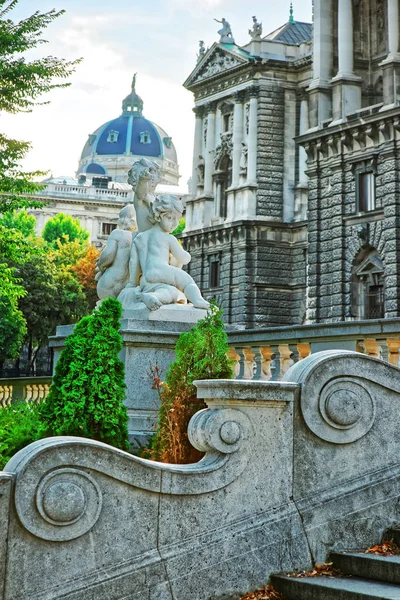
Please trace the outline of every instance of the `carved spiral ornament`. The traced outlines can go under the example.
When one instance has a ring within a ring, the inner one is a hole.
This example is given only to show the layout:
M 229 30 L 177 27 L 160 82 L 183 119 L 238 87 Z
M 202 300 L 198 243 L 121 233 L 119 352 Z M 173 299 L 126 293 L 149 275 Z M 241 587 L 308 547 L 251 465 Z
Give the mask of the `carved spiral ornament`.
M 30 497 L 25 488 L 25 493 L 16 494 L 16 506 L 19 517 L 25 527 L 32 533 L 40 538 L 53 541 L 65 541 L 75 539 L 83 535 L 92 528 L 98 519 L 102 508 L 102 495 L 98 485 L 92 476 L 85 472 L 74 468 L 59 468 L 43 476 L 36 488 L 36 492 Z
M 343 377 L 329 381 L 321 390 L 319 396 L 315 395 L 315 400 L 302 400 L 302 410 L 304 418 L 309 428 L 320 438 L 336 444 L 342 444 L 351 443 L 363 437 L 371 428 L 375 419 L 375 401 L 370 391 L 362 380 Z
M 248 417 L 243 413 L 237 410 L 229 409 L 220 409 L 214 410 L 204 409 L 194 415 L 189 424 L 188 433 L 190 441 L 194 447 L 203 452 L 213 452 L 217 451 L 223 454 L 231 454 L 237 451 L 240 447 L 251 427 Z

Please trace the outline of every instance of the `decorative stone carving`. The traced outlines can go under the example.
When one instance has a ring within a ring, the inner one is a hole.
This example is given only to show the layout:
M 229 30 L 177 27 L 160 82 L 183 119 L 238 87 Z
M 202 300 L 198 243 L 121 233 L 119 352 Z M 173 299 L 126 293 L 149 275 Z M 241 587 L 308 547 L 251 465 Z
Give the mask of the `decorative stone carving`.
M 139 232 L 149 229 L 152 225 L 149 219 L 149 210 L 151 205 L 155 199 L 155 189 L 161 179 L 161 173 L 158 164 L 152 161 L 142 158 L 141 160 L 134 163 L 128 174 L 128 183 L 132 186 L 134 193 L 134 205 L 136 213 L 137 227 Z
M 182 215 L 183 207 L 179 199 L 173 196 L 165 196 L 155 200 L 150 206 L 148 219 L 152 227 L 138 233 L 133 240 L 129 265 L 130 275 L 130 283 L 121 293 L 118 297 L 124 308 L 129 309 L 143 308 L 143 304 L 150 310 L 157 310 L 164 304 L 170 304 L 191 302 L 195 308 L 208 309 L 209 303 L 202 297 L 198 287 L 191 276 L 182 270 L 182 266 L 189 263 L 191 258 L 189 253 L 184 250 L 176 239 L 171 233 L 177 226 Z
M 224 18 L 223 17 L 221 21 L 214 19 L 217 23 L 221 23 L 222 24 L 222 28 L 217 32 L 220 36 L 219 44 L 220 43 L 231 44 L 235 44 L 235 41 L 233 37 L 231 27 L 228 21 Z
M 211 410 L 204 409 L 194 415 L 190 422 L 188 430 L 188 435 L 191 443 L 194 447 L 203 452 L 213 452 L 217 451 L 226 454 L 230 454 L 236 452 L 240 447 L 244 439 L 251 431 L 251 425 L 247 416 L 236 410 Z
M 199 185 L 203 185 L 204 183 L 204 177 L 205 163 L 204 159 L 202 155 L 199 155 L 197 167 L 198 186 Z
M 252 29 L 248 30 L 250 37 L 255 41 L 259 41 L 261 40 L 262 30 L 262 23 L 257 22 L 257 18 L 258 17 L 254 16 L 252 18 L 253 22 Z
M 224 52 L 221 50 L 217 50 L 212 56 L 203 69 L 199 74 L 196 79 L 196 81 L 202 81 L 202 80 L 220 73 L 237 66 L 241 64 L 241 61 L 238 60 L 233 56 Z
M 28 493 L 15 493 L 16 508 L 22 523 L 32 534 L 41 539 L 62 542 L 75 539 L 83 535 L 90 530 L 99 518 L 102 507 L 102 494 L 98 485 L 92 476 L 81 470 L 73 468 L 59 468 L 43 475 L 36 488 L 33 506 Z
M 215 157 L 214 159 L 216 168 L 218 167 L 222 159 L 226 156 L 232 158 L 233 147 L 232 136 L 232 132 L 228 132 L 220 135 L 221 142 L 220 145 L 216 148 L 215 153 Z
M 96 268 L 97 274 L 95 278 L 97 282 L 97 294 L 100 299 L 104 299 L 108 297 L 117 297 L 129 281 L 129 260 L 132 241 L 132 232 L 136 229 L 135 210 L 132 205 L 127 205 L 120 211 L 117 229 L 113 230 L 108 239 L 106 246 L 98 258 Z
M 248 155 L 248 148 L 246 143 L 242 141 L 242 146 L 240 160 L 239 165 L 240 169 L 240 173 L 243 175 L 247 175 Z

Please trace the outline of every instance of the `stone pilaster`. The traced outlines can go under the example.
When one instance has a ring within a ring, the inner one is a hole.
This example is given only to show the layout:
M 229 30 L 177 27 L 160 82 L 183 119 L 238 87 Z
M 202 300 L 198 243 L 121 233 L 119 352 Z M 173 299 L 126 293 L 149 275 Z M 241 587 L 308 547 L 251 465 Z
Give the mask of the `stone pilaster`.
M 388 4 L 388 45 L 389 53 L 387 57 L 381 64 L 383 75 L 383 97 L 384 105 L 383 110 L 390 108 L 397 104 L 400 99 L 400 63 L 399 40 L 399 0 L 387 0 Z
M 333 4 L 332 0 L 314 0 L 314 9 L 313 44 L 314 51 L 313 54 L 313 79 L 309 87 L 310 111 L 310 128 L 318 127 L 319 123 L 328 119 L 331 117 L 331 88 L 330 81 L 332 76 L 333 60 Z
M 203 107 L 196 107 L 192 110 L 195 114 L 195 125 L 194 148 L 193 155 L 192 178 L 192 184 L 191 191 L 193 197 L 196 197 L 198 193 L 198 185 L 199 183 L 197 166 L 198 168 L 199 158 L 202 152 L 202 140 L 203 118 L 203 114 L 204 110 Z
M 240 182 L 240 161 L 242 149 L 244 117 L 243 116 L 243 108 L 244 92 L 236 92 L 234 95 L 235 104 L 234 105 L 233 128 L 233 135 L 232 139 L 233 143 L 232 162 L 232 186 L 237 187 Z
M 209 196 L 213 196 L 212 175 L 214 171 L 215 134 L 216 116 L 216 103 L 213 102 L 205 106 L 208 114 L 207 119 L 207 129 L 206 150 L 205 163 L 204 186 L 204 195 Z
M 256 185 L 257 153 L 257 118 L 258 98 L 259 88 L 256 86 L 252 86 L 249 91 L 250 98 L 249 103 L 249 120 L 248 143 L 247 181 L 248 185 Z

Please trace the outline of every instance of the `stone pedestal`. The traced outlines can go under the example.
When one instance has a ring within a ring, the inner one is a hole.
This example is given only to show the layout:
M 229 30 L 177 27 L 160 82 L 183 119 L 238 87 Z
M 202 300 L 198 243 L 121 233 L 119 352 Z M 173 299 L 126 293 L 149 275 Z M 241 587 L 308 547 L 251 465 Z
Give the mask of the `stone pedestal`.
M 157 428 L 159 401 L 157 390 L 152 389 L 152 381 L 150 375 L 151 368 L 157 365 L 161 373 L 162 381 L 170 365 L 175 359 L 175 346 L 180 334 L 190 330 L 198 320 L 205 317 L 207 311 L 194 308 L 190 305 L 165 305 L 156 311 L 152 312 L 145 308 L 124 312 L 121 322 L 121 333 L 123 341 L 123 349 L 120 355 L 125 367 L 126 393 L 126 403 L 128 410 L 129 421 L 128 426 L 129 438 L 133 448 L 143 447 Z M 50 341 L 50 345 L 54 350 L 54 368 L 65 344 L 65 338 L 73 332 L 74 325 L 58 326 L 56 334 Z

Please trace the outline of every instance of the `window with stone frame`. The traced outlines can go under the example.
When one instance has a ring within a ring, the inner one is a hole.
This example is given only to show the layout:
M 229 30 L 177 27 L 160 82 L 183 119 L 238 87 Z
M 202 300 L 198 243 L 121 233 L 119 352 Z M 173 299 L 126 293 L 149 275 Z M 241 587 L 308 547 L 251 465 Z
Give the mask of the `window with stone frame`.
M 107 236 L 111 234 L 111 232 L 117 228 L 117 225 L 114 223 L 110 223 L 104 222 L 100 225 L 102 225 L 102 235 L 107 235 Z
M 375 319 L 384 318 L 385 313 L 384 274 L 384 265 L 376 250 L 372 249 L 364 249 L 359 255 L 355 262 L 353 270 L 352 293 L 352 316 L 358 319 Z
M 375 185 L 375 174 L 373 170 L 359 170 L 356 174 L 356 212 L 367 212 L 375 210 L 376 206 Z
M 220 254 L 216 254 L 209 256 L 209 288 L 216 288 L 220 286 Z
M 151 136 L 149 131 L 142 131 L 144 132 L 140 132 L 140 143 L 145 144 L 150 144 L 151 142 Z
M 117 143 L 119 135 L 119 132 L 114 130 L 110 130 L 108 134 L 107 141 L 107 142 L 112 143 Z

